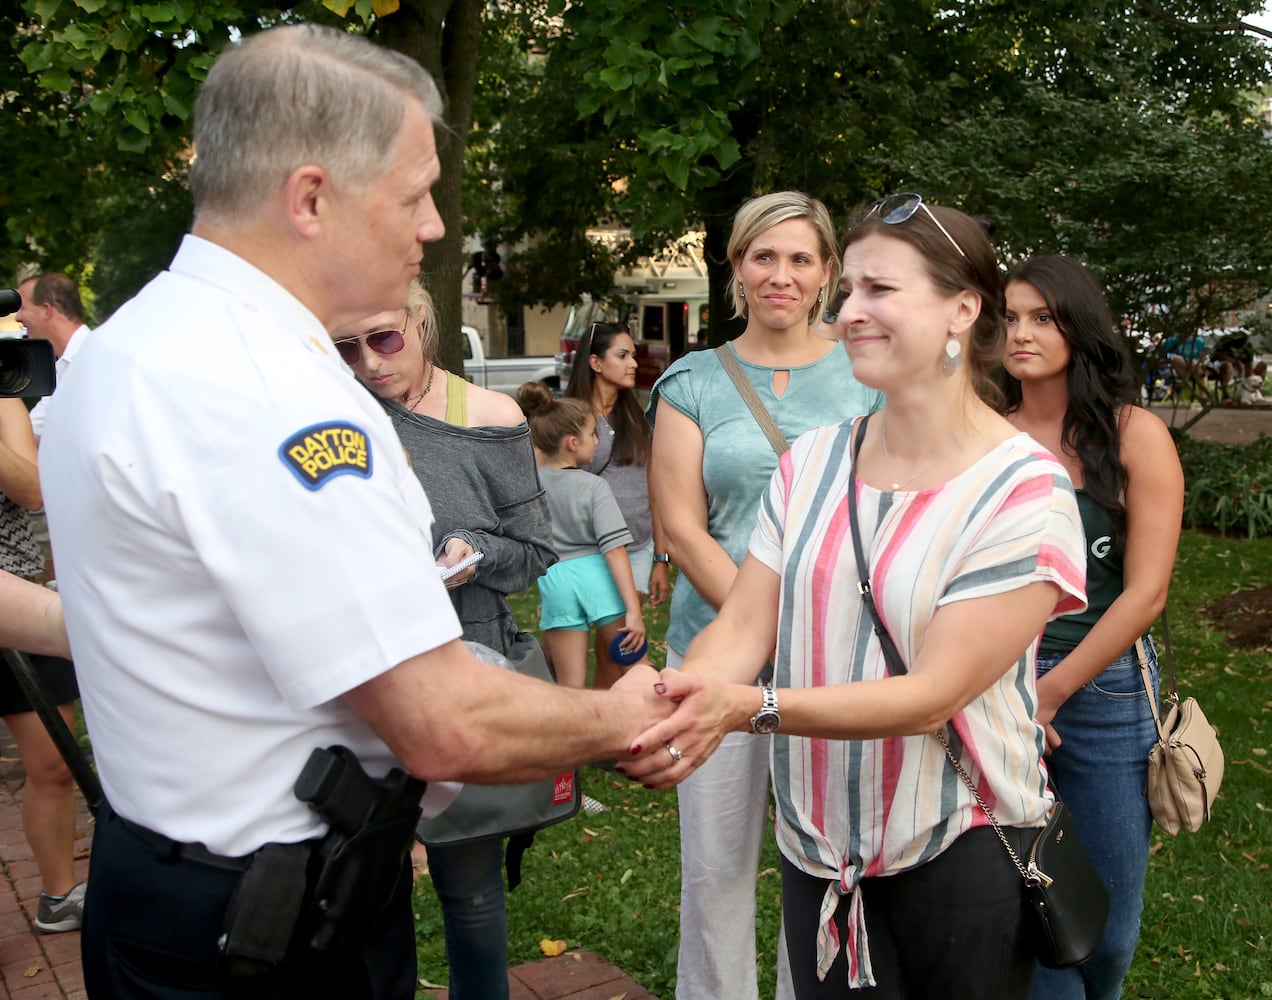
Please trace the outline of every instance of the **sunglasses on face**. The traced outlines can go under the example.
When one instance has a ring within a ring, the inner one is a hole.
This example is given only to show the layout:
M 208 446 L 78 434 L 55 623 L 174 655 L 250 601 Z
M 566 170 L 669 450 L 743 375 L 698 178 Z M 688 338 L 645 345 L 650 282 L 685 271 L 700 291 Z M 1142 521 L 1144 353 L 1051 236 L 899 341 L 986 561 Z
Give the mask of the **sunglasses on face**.
M 928 217 L 938 228 L 960 255 L 966 259 L 967 255 L 957 242 L 927 206 L 919 194 L 902 192 L 886 197 L 875 204 L 866 217 L 878 213 L 884 224 L 895 225 L 908 221 L 921 208 Z
M 342 360 L 349 366 L 355 366 L 362 358 L 363 344 L 379 355 L 391 355 L 400 352 L 405 345 L 404 330 L 389 329 L 370 333 L 361 337 L 349 338 L 335 341 L 335 346 Z

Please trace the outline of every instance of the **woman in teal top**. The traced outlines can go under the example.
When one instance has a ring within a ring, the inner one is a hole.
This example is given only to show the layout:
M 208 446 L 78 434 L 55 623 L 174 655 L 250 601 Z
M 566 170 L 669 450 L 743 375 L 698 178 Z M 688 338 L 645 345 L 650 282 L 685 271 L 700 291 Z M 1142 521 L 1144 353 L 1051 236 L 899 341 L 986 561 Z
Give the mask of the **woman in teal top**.
M 668 666 L 678 666 L 691 639 L 713 619 L 735 576 L 755 524 L 759 500 L 777 464 L 777 456 L 714 351 L 697 351 L 677 360 L 655 384 L 647 411 L 655 427 L 650 473 L 651 491 L 670 555 L 682 573 L 673 594 L 668 634 Z M 735 275 L 730 291 L 736 314 L 746 317 L 746 330 L 726 348 L 735 354 L 745 374 L 788 442 L 815 425 L 838 423 L 879 407 L 882 395 L 855 382 L 846 353 L 814 333 L 828 290 L 838 286 L 837 240 L 825 205 L 799 192 L 779 192 L 748 201 L 736 215 L 727 252 Z M 692 777 L 678 787 L 682 858 L 681 929 L 676 995 L 679 1000 L 754 1000 L 757 996 L 755 925 L 758 864 L 768 820 L 770 738 L 733 733 Z M 784 947 L 778 947 L 778 1000 L 792 997 Z
M 1147 631 L 1165 605 L 1180 530 L 1184 484 L 1176 449 L 1164 422 L 1138 405 L 1139 385 L 1125 340 L 1117 329 L 1098 284 L 1082 265 L 1062 256 L 1029 259 L 1008 274 L 1006 292 L 1008 333 L 1004 361 L 1008 419 L 1051 451 L 1065 465 L 1075 486 L 1086 540 L 1088 610 L 1080 615 L 1058 618 L 1045 629 L 1038 657 L 1038 721 L 1046 728 L 1048 770 L 1110 895 L 1110 914 L 1100 946 L 1081 967 L 1061 970 L 1037 969 L 1033 992 L 1035 1000 L 1117 1000 L 1137 943 L 1152 819 L 1144 793 L 1148 754 L 1156 733 L 1134 646 L 1142 635 L 1153 672 L 1157 663 Z

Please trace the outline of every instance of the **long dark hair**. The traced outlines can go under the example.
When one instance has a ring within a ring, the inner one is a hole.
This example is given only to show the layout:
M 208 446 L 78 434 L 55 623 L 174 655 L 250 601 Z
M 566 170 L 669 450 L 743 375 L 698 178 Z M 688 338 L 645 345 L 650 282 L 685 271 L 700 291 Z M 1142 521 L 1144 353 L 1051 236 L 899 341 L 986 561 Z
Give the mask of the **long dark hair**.
M 1071 351 L 1067 379 L 1068 402 L 1062 424 L 1061 445 L 1077 457 L 1083 470 L 1084 490 L 1113 521 L 1118 546 L 1125 542 L 1126 512 L 1123 497 L 1128 474 L 1120 456 L 1119 412 L 1123 406 L 1139 404 L 1139 387 L 1129 347 L 1117 328 L 1101 287 L 1087 269 L 1077 261 L 1061 255 L 1046 255 L 1029 259 L 1008 271 L 1005 284 L 1024 280 L 1040 294 Z M 1023 394 L 1019 381 L 1002 370 L 1000 377 L 1008 414 L 1020 406 Z
M 651 434 L 635 390 L 620 386 L 611 414 L 607 418 L 614 433 L 611 454 L 611 463 L 622 466 L 632 465 L 644 466 L 648 464 L 651 448 Z M 589 357 L 603 358 L 619 335 L 631 335 L 623 324 L 594 323 L 581 338 L 575 353 L 570 375 L 564 395 L 568 398 L 580 399 L 592 407 L 592 396 L 597 378 L 589 363 Z

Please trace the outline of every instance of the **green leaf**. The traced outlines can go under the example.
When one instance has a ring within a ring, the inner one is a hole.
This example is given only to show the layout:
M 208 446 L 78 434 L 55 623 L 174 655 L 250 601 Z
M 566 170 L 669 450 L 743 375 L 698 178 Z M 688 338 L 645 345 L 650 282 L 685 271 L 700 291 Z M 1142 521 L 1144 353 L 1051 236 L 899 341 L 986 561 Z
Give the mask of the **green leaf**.
M 61 5 L 62 0 L 38 0 L 34 9 L 35 15 L 43 24 L 47 25 L 56 15 Z
M 72 87 L 72 80 L 69 72 L 64 69 L 49 69 L 39 75 L 41 85 L 46 91 L 57 92 L 68 92 Z
M 165 3 L 152 3 L 142 5 L 137 9 L 143 19 L 157 25 L 166 25 L 176 19 L 176 12 L 171 4 Z
M 189 120 L 192 110 L 192 105 L 190 101 L 169 92 L 165 92 L 162 98 L 164 109 L 167 113 L 183 121 Z
M 143 153 L 149 148 L 151 141 L 149 136 L 137 131 L 124 131 L 117 140 L 117 148 L 123 152 L 138 154 Z
M 123 109 L 123 117 L 139 132 L 147 136 L 151 133 L 151 124 L 150 120 L 147 116 L 140 108 L 134 106 Z
M 631 70 L 621 67 L 608 67 L 599 74 L 600 80 L 613 91 L 621 91 L 629 89 L 633 82 L 633 76 Z
M 662 169 L 666 176 L 677 189 L 682 191 L 688 186 L 689 166 L 689 161 L 679 157 L 668 156 L 661 161 Z

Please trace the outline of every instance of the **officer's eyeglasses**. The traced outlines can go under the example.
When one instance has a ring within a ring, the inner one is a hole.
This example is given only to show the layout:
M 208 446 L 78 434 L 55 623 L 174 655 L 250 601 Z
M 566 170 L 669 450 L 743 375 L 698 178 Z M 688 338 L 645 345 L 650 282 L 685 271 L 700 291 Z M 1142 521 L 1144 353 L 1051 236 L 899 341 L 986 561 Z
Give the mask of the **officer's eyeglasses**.
M 361 360 L 363 343 L 374 352 L 381 355 L 391 355 L 400 352 L 405 345 L 404 330 L 391 329 L 369 333 L 361 337 L 349 338 L 335 341 L 335 347 L 345 363 L 350 366 L 354 366 Z
M 874 205 L 866 217 L 878 213 L 884 224 L 895 225 L 908 221 L 921 208 L 928 217 L 938 228 L 960 255 L 966 259 L 967 255 L 957 242 L 926 205 L 919 193 L 896 193 L 881 200 Z

